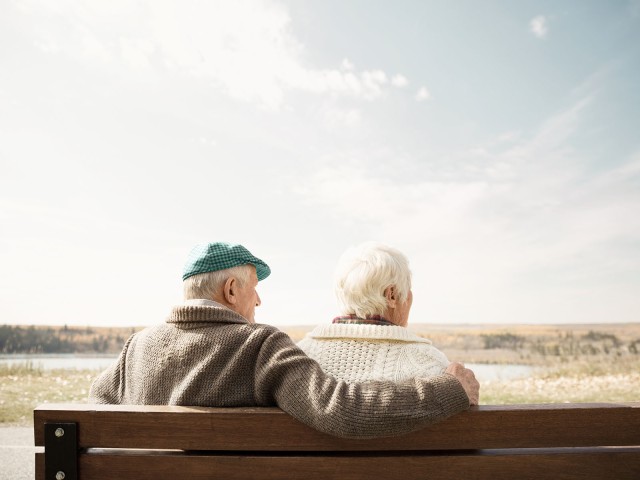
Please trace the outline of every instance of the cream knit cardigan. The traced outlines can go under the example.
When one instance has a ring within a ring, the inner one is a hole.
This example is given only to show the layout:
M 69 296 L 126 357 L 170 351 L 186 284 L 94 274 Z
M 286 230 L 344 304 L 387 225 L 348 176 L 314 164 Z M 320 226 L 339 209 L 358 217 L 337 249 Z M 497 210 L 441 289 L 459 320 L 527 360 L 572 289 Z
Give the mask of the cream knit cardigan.
M 449 364 L 447 357 L 431 344 L 430 340 L 417 336 L 404 327 L 361 324 L 330 324 L 318 326 L 301 341 L 297 345 L 321 365 L 324 370 L 339 379 L 349 382 L 358 382 L 370 380 L 391 380 L 397 382 L 415 377 L 432 377 L 443 373 Z

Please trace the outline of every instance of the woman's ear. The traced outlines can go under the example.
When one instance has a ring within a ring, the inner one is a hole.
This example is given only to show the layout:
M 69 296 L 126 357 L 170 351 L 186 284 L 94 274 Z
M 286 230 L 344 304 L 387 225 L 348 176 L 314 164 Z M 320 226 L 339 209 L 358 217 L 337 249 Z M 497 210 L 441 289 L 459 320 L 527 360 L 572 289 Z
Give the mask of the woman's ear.
M 384 295 L 386 299 L 388 308 L 396 308 L 397 304 L 397 293 L 395 288 L 396 287 L 392 285 L 388 287 L 384 290 Z
M 231 305 L 236 305 L 236 296 L 235 292 L 237 285 L 236 279 L 233 277 L 229 277 L 226 281 L 224 285 L 223 292 L 224 298 L 227 303 Z

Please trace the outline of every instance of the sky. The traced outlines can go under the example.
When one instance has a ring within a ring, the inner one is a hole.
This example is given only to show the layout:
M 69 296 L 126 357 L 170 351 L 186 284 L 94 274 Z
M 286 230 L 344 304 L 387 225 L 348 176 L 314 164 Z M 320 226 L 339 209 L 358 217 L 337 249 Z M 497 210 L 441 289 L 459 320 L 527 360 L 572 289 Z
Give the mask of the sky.
M 639 322 L 640 301 L 640 0 L 482 1 L 206 1 L 130 0 L 84 1 L 0 0 L 0 323 L 9 324 L 140 326 L 161 323 L 182 297 L 181 272 L 189 250 L 197 243 L 216 241 L 241 243 L 272 267 L 272 275 L 258 286 L 262 301 L 255 320 L 280 326 L 329 322 L 337 313 L 332 284 L 337 259 L 346 248 L 373 239 L 405 252 L 412 268 L 414 301 L 409 322 L 429 324 L 594 323 Z

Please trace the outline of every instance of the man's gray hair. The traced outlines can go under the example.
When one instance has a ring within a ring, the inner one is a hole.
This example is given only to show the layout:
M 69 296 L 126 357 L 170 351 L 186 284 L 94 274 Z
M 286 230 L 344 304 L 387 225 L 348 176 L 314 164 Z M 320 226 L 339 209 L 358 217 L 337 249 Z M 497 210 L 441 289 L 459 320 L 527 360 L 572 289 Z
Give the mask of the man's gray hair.
M 355 314 L 362 319 L 372 315 L 383 315 L 388 306 L 384 293 L 388 287 L 394 286 L 400 303 L 406 302 L 411 286 L 411 274 L 407 257 L 398 250 L 383 244 L 372 242 L 368 242 L 349 249 L 340 258 L 336 270 L 334 287 L 340 310 L 342 314 Z
M 193 275 L 184 280 L 183 285 L 183 292 L 184 300 L 197 299 L 211 299 L 220 292 L 228 278 L 233 277 L 238 281 L 241 286 L 248 282 L 252 274 L 256 270 L 249 264 L 226 269 Z

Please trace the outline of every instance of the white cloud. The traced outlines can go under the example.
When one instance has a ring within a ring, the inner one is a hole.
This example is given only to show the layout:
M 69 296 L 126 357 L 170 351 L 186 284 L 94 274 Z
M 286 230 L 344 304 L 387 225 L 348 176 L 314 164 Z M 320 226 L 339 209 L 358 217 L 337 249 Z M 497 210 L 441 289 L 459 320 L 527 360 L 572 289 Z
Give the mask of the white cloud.
M 148 70 L 152 66 L 174 70 L 207 81 L 234 98 L 257 103 L 273 108 L 281 108 L 288 91 L 300 91 L 318 95 L 328 94 L 369 101 L 382 97 L 391 83 L 386 73 L 381 69 L 357 70 L 352 62 L 345 58 L 337 69 L 318 69 L 308 65 L 304 56 L 304 47 L 291 32 L 289 14 L 283 6 L 273 1 L 253 1 L 249 0 L 200 2 L 171 0 L 149 0 L 138 2 L 98 2 L 85 4 L 73 2 L 50 2 L 34 0 L 24 6 L 26 10 L 50 19 L 39 27 L 36 42 L 44 52 L 69 55 L 81 61 L 97 63 L 103 68 L 115 70 L 128 68 Z M 395 76 L 391 85 L 398 86 L 403 82 L 404 77 Z M 66 28 L 58 28 L 61 21 Z
M 193 141 L 197 141 L 199 144 L 214 147 L 218 145 L 218 144 L 217 140 L 211 138 L 205 137 L 200 137 L 197 139 L 193 139 Z
M 56 43 L 49 40 L 43 39 L 39 39 L 34 41 L 34 46 L 39 49 L 45 53 L 52 53 L 54 54 L 60 52 L 60 47 Z
M 346 58 L 342 61 L 341 65 L 344 70 L 346 70 L 351 71 L 355 69 L 354 65 L 350 61 L 350 60 Z
M 415 99 L 420 102 L 428 100 L 432 97 L 428 89 L 424 86 L 423 86 L 421 87 L 420 87 L 416 94 Z
M 409 82 L 407 78 L 401 74 L 397 74 L 392 77 L 391 82 L 393 86 L 400 88 L 406 87 L 407 86 Z
M 544 15 L 539 15 L 535 17 L 530 21 L 530 30 L 536 37 L 541 38 L 545 38 L 548 32 L 548 20 Z
M 352 108 L 350 109 L 326 108 L 323 112 L 323 118 L 325 126 L 331 128 L 350 127 L 354 127 L 360 124 L 362 119 L 360 111 Z
M 128 38 L 120 38 L 120 48 L 123 59 L 134 69 L 148 69 L 151 65 L 149 58 L 155 52 L 155 45 L 151 42 L 147 40 L 139 40 Z

